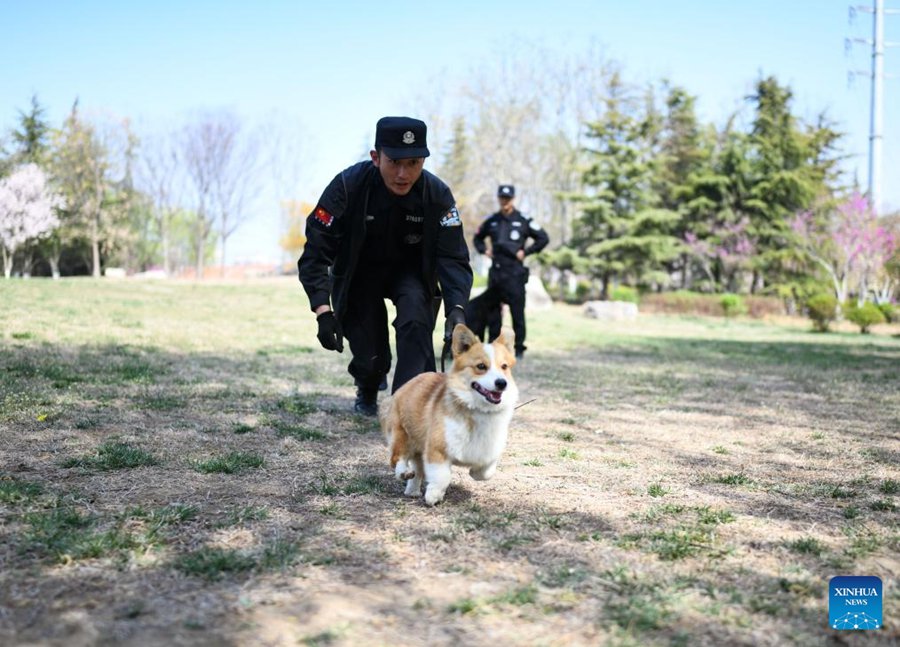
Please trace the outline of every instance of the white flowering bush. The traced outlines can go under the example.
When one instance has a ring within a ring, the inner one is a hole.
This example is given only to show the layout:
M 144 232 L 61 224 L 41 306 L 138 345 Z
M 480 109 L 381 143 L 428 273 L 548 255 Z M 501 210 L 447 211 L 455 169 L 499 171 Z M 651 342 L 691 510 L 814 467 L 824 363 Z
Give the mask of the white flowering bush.
M 62 204 L 61 198 L 49 189 L 45 173 L 35 164 L 26 164 L 19 167 L 9 176 L 0 180 L 0 246 L 6 279 L 11 276 L 13 257 L 18 247 L 30 240 L 40 238 L 49 234 L 59 226 L 59 220 L 55 210 Z

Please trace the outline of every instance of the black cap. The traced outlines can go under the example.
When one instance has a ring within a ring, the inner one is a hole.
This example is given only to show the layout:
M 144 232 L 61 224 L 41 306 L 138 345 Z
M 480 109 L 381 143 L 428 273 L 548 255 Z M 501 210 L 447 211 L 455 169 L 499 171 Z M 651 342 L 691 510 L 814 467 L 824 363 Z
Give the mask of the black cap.
M 383 151 L 390 159 L 401 159 L 426 157 L 430 155 L 426 142 L 426 125 L 423 121 L 407 117 L 383 117 L 377 123 L 376 128 L 375 149 Z
M 503 184 L 498 187 L 497 196 L 503 198 L 515 198 L 515 188 L 513 185 Z

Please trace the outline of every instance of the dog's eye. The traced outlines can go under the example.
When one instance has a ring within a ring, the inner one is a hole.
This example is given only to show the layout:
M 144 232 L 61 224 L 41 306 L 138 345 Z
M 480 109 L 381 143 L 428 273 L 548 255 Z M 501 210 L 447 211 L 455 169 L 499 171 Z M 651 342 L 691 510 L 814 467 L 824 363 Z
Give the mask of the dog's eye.
M 501 365 L 501 369 L 503 370 L 507 370 L 508 368 L 508 364 L 504 363 Z
M 482 363 L 480 363 L 475 367 L 479 370 L 481 371 L 485 371 L 488 369 L 487 368 L 486 364 Z

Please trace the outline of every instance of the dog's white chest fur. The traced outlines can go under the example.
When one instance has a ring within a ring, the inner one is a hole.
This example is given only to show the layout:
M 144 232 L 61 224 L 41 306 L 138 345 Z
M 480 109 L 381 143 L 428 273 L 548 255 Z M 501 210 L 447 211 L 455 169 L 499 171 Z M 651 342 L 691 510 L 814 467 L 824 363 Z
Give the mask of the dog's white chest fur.
M 454 464 L 465 466 L 479 466 L 488 465 L 497 461 L 505 448 L 510 420 L 512 416 L 512 409 L 491 414 L 473 416 L 473 423 L 471 427 L 465 422 L 453 417 L 445 417 L 444 422 L 447 453 Z

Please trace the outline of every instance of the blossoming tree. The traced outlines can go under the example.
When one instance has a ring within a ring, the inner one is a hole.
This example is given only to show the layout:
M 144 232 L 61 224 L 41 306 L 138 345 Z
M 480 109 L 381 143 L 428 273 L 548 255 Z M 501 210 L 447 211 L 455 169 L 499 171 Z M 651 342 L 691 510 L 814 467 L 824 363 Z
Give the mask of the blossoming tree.
M 887 228 L 871 209 L 866 198 L 857 192 L 833 208 L 820 207 L 798 213 L 791 222 L 791 227 L 802 249 L 817 263 L 827 271 L 832 281 L 835 295 L 840 303 L 846 302 L 852 288 L 856 293 L 859 306 L 865 301 L 871 288 L 877 300 L 882 300 L 892 292 L 891 278 L 886 272 L 886 266 L 900 244 L 896 233 Z
M 60 198 L 49 190 L 44 172 L 35 164 L 25 164 L 14 170 L 11 175 L 0 180 L 0 242 L 5 278 L 11 278 L 13 259 L 16 249 L 28 240 L 37 239 L 53 231 L 60 223 L 54 209 L 60 206 Z

